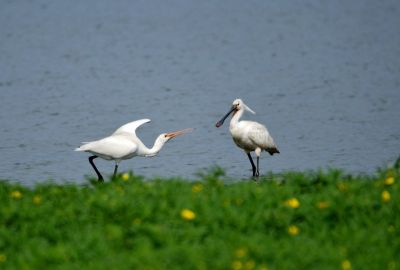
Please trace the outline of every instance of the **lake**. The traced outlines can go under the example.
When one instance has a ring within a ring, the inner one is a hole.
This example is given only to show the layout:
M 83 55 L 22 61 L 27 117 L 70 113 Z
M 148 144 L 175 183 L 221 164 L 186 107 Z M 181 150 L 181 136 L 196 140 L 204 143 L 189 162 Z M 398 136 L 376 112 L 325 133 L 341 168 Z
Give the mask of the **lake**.
M 72 151 L 82 142 L 98 139 L 109 135 L 122 124 L 142 118 L 149 118 L 153 121 L 141 127 L 136 134 L 150 147 L 159 133 L 191 127 L 195 130 L 166 144 L 157 157 L 131 159 L 120 164 L 120 172 L 133 170 L 136 175 L 169 177 L 180 176 L 195 179 L 197 173 L 217 165 L 225 169 L 228 177 L 241 179 L 251 176 L 251 166 L 244 152 L 235 146 L 230 136 L 228 122 L 218 130 L 214 124 L 227 112 L 235 98 L 241 98 L 257 115 L 245 114 L 244 119 L 259 121 L 267 126 L 282 154 L 271 156 L 264 153 L 260 161 L 261 173 L 337 167 L 353 173 L 371 173 L 395 160 L 400 155 L 400 30 L 400 2 L 396 1 L 238 1 L 160 1 L 20 1 L 0 2 L 0 127 L 1 145 L 0 177 L 29 185 L 46 180 L 84 182 L 86 176 L 95 174 L 87 160 L 89 154 Z M 96 159 L 96 164 L 103 174 L 112 174 L 114 163 Z

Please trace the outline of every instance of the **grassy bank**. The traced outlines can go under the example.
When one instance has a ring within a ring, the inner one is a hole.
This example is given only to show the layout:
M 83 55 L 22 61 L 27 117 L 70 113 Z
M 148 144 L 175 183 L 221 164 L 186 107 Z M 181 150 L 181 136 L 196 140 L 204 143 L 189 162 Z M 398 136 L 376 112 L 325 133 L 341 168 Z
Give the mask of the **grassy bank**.
M 391 168 L 367 177 L 346 175 L 339 171 L 297 173 L 293 172 L 266 176 L 257 183 L 251 180 L 225 185 L 220 179 L 222 173 L 218 169 L 191 182 L 177 179 L 162 179 L 144 180 L 137 176 L 125 174 L 110 182 L 80 186 L 72 184 L 59 185 L 48 183 L 29 188 L 0 181 L 0 269 L 236 269 L 400 269 L 400 181 L 398 168 Z

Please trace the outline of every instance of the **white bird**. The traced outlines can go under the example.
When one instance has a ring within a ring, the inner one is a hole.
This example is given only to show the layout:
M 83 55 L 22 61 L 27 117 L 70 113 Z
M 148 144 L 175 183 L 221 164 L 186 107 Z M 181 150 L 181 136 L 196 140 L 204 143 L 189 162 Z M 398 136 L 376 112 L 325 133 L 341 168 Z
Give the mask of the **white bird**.
M 245 110 L 246 110 L 254 114 L 256 113 L 248 107 L 240 98 L 233 101 L 231 109 L 221 120 L 216 123 L 217 128 L 221 126 L 229 115 L 233 113 L 230 123 L 230 130 L 233 140 L 237 146 L 245 151 L 251 163 L 253 172 L 253 177 L 259 177 L 259 158 L 262 151 L 267 151 L 271 156 L 275 153 L 280 153 L 266 127 L 258 122 L 250 121 L 239 121 Z M 257 168 L 255 165 L 250 153 L 254 150 L 257 157 Z
M 119 164 L 121 160 L 125 160 L 137 156 L 148 157 L 155 156 L 161 149 L 166 142 L 173 138 L 183 134 L 192 130 L 193 129 L 188 129 L 167 133 L 163 133 L 158 136 L 152 148 L 147 148 L 136 135 L 136 129 L 145 123 L 150 122 L 150 119 L 143 119 L 135 121 L 126 124 L 117 129 L 111 136 L 98 140 L 84 143 L 80 147 L 75 149 L 75 151 L 82 151 L 91 153 L 93 155 L 89 157 L 89 161 L 98 176 L 98 181 L 103 181 L 103 178 L 93 162 L 93 159 L 99 157 L 106 160 L 115 160 L 114 176 L 116 175 Z

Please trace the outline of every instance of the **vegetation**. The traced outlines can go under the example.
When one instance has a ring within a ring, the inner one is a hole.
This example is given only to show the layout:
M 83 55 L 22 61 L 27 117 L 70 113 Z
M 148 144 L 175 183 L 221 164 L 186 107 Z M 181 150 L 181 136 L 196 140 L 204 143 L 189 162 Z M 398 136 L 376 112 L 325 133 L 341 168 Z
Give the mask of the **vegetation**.
M 223 181 L 223 171 L 218 168 L 207 174 L 201 176 L 194 182 L 181 179 L 146 179 L 131 174 L 122 174 L 111 181 L 101 184 L 91 181 L 87 185 L 44 183 L 31 188 L 5 181 L 0 181 L 0 269 L 235 269 L 400 269 L 400 171 L 397 163 L 394 167 L 378 171 L 374 176 L 362 176 L 348 175 L 339 170 L 304 172 L 289 172 L 261 177 L 259 181 L 243 180 L 228 184 Z

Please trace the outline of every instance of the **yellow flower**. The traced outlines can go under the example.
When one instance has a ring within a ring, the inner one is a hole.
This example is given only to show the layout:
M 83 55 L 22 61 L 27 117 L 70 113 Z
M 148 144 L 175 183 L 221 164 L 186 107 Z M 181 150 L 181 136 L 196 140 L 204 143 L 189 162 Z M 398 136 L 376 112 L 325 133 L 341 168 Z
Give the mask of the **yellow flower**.
M 135 218 L 132 222 L 133 225 L 140 225 L 142 221 L 141 220 L 140 218 Z
M 183 209 L 181 212 L 181 217 L 186 220 L 194 220 L 196 218 L 196 214 L 192 211 L 188 209 Z
M 300 230 L 296 225 L 292 225 L 288 227 L 288 232 L 289 234 L 294 236 L 299 234 Z
M 4 254 L 0 254 L 0 263 L 2 263 L 6 261 L 7 260 L 7 256 Z
M 238 198 L 236 199 L 235 200 L 235 204 L 238 206 L 242 205 L 244 201 L 242 198 Z
M 324 209 L 329 207 L 330 206 L 329 202 L 325 201 L 320 201 L 319 203 L 318 201 L 317 207 L 320 209 Z
M 390 193 L 386 190 L 384 190 L 381 195 L 381 198 L 383 202 L 386 202 L 390 201 L 391 197 Z
M 10 195 L 12 198 L 16 199 L 20 199 L 22 197 L 22 193 L 20 191 L 16 190 L 17 191 L 12 191 Z
M 300 203 L 297 198 L 292 198 L 287 200 L 284 202 L 284 206 L 285 205 L 289 207 L 294 208 L 294 209 L 299 207 L 300 205 Z
M 389 176 L 391 177 L 386 178 L 384 182 L 384 184 L 389 186 L 394 184 L 395 180 L 393 176 Z
M 235 256 L 239 258 L 243 258 L 242 257 L 246 256 L 247 252 L 246 248 L 241 247 L 243 248 L 238 248 L 235 252 Z
M 347 183 L 341 182 L 340 181 L 337 185 L 337 187 L 340 191 L 344 192 L 348 190 L 348 186 Z
M 242 265 L 243 266 L 241 261 L 236 260 L 232 262 L 232 266 L 231 264 L 233 270 L 238 270 L 242 269 Z
M 193 185 L 192 188 L 192 192 L 195 193 L 201 192 L 203 188 L 203 185 L 201 183 L 197 183 Z
M 252 260 L 250 260 L 245 263 L 245 268 L 246 270 L 250 270 L 254 269 L 255 265 L 255 262 Z
M 344 270 L 350 270 L 351 268 L 351 263 L 350 261 L 346 259 L 347 260 L 343 260 L 341 263 L 341 268 Z
M 124 181 L 128 181 L 130 177 L 131 176 L 127 173 L 123 173 L 125 174 L 122 174 L 122 180 Z
M 34 204 L 38 205 L 41 204 L 42 200 L 41 196 L 37 195 L 36 194 L 33 198 L 33 200 L 32 200 Z
M 392 270 L 396 269 L 396 262 L 392 260 L 392 262 L 391 260 L 388 264 L 388 268 L 386 269 Z

